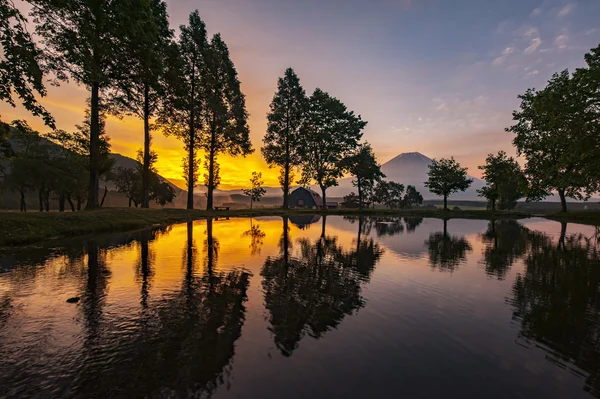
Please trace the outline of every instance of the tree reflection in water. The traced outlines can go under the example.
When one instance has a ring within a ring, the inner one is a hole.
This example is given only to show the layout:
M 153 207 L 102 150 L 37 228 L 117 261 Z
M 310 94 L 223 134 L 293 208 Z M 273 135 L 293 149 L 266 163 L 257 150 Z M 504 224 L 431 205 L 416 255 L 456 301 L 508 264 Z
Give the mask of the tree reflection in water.
M 250 237 L 251 242 L 249 247 L 251 251 L 252 256 L 260 254 L 263 244 L 263 239 L 267 236 L 260 228 L 260 224 L 253 224 L 253 220 L 254 219 L 250 218 L 250 229 L 242 233 L 242 237 Z
M 193 235 L 193 222 L 187 224 L 187 239 L 183 259 L 185 270 L 180 290 L 166 294 L 147 304 L 147 310 L 141 314 L 137 327 L 127 331 L 109 329 L 102 311 L 102 299 L 105 295 L 106 283 L 106 274 L 102 272 L 103 260 L 94 247 L 90 247 L 90 277 L 83 309 L 86 321 L 86 344 L 89 357 L 74 384 L 73 390 L 79 395 L 87 397 L 209 397 L 220 384 L 226 383 L 230 373 L 235 341 L 239 338 L 245 317 L 245 305 L 250 275 L 246 270 L 217 271 L 218 244 L 212 236 L 212 220 L 208 219 L 204 245 L 205 265 L 203 269 L 198 268 L 198 256 Z M 140 246 L 142 263 L 152 261 L 143 241 Z M 151 264 L 141 264 L 140 270 L 151 270 Z M 147 299 L 142 288 L 142 304 Z M 113 323 L 123 322 L 126 326 L 126 320 L 114 320 Z M 110 350 L 117 347 L 118 351 Z
M 447 231 L 447 219 L 443 220 L 443 232 L 439 232 L 430 234 L 429 238 L 425 243 L 428 250 L 430 265 L 434 268 L 444 271 L 453 272 L 460 264 L 466 260 L 467 253 L 472 251 L 472 247 L 468 241 L 463 237 L 450 236 Z
M 569 369 L 579 375 L 582 371 L 587 374 L 585 389 L 590 391 L 595 397 L 600 397 L 600 260 L 596 241 L 579 235 L 566 236 L 566 224 L 563 224 L 560 236 L 555 245 L 548 235 L 538 232 L 527 232 L 526 237 L 529 249 L 524 259 L 525 269 L 515 280 L 511 305 L 513 309 L 513 319 L 520 322 L 521 328 L 519 335 L 526 342 L 530 342 L 548 352 L 548 359 L 561 367 Z
M 497 221 L 493 220 L 489 222 L 487 230 L 481 234 L 481 239 L 485 246 L 483 253 L 483 261 L 485 268 L 487 274 L 502 280 L 506 277 L 508 271 L 514 262 L 525 254 L 527 250 L 527 234 L 529 234 L 529 230 L 515 220 L 503 220 Z
M 298 250 L 291 256 L 292 241 L 289 236 L 288 217 L 283 217 L 283 236 L 280 242 L 280 255 L 275 258 L 268 257 L 262 269 L 263 285 L 266 309 L 270 312 L 269 320 L 276 345 L 283 355 L 290 356 L 299 345 L 300 341 L 305 334 L 318 339 L 329 330 L 336 327 L 346 315 L 351 315 L 366 303 L 360 294 L 362 282 L 368 280 L 371 272 L 383 253 L 382 249 L 370 239 L 363 239 L 360 228 L 356 242 L 356 250 L 344 251 L 337 238 L 325 235 L 326 216 L 322 218 L 322 236 L 313 242 L 305 238 L 297 240 Z
M 422 224 L 423 220 L 423 218 L 419 217 L 404 217 L 404 221 L 406 226 L 406 229 L 408 233 L 413 233 L 415 232 L 417 227 L 418 227 Z

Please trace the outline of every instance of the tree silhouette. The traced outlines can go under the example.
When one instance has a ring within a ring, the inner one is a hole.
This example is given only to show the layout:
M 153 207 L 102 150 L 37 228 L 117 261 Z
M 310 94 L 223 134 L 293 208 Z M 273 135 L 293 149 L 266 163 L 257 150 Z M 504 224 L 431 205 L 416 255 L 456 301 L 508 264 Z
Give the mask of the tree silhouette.
M 381 217 L 379 218 L 375 218 L 375 230 L 378 237 L 393 236 L 404 232 L 404 226 L 402 223 L 402 217 Z
M 251 241 L 250 247 L 252 256 L 258 254 L 260 254 L 263 243 L 263 240 L 266 235 L 260 228 L 260 225 L 252 223 L 252 219 L 250 219 L 251 225 L 249 230 L 245 231 L 242 235 L 242 237 L 250 237 Z
M 406 226 L 406 229 L 408 233 L 412 233 L 416 231 L 416 228 L 422 224 L 423 220 L 423 218 L 417 217 L 404 217 L 404 221 Z
M 299 149 L 303 161 L 301 182 L 306 185 L 314 181 L 318 184 L 322 192 L 323 207 L 326 207 L 326 192 L 327 188 L 338 184 L 336 179 L 342 177 L 344 170 L 344 159 L 355 151 L 362 136 L 362 131 L 367 123 L 346 108 L 341 101 L 317 88 L 309 99 L 309 108 Z
M 150 119 L 157 115 L 158 109 L 165 94 L 166 81 L 168 76 L 167 59 L 173 33 L 169 26 L 166 3 L 160 0 L 128 0 L 130 4 L 129 12 L 124 16 L 124 23 L 127 33 L 119 55 L 127 61 L 122 63 L 127 69 L 125 74 L 128 78 L 118 80 L 110 94 L 112 108 L 118 113 L 133 114 L 144 121 L 144 143 L 142 160 L 141 187 L 142 194 L 141 208 L 149 208 L 150 198 L 150 188 L 152 176 L 151 167 L 151 132 Z
M 493 220 L 489 222 L 487 231 L 481 234 L 482 242 L 486 245 L 483 251 L 483 260 L 487 274 L 496 277 L 500 280 L 504 279 L 509 269 L 516 260 L 524 255 L 527 250 L 527 239 L 528 229 L 515 220 Z
M 516 135 L 513 141 L 519 155 L 526 159 L 525 172 L 529 181 L 528 200 L 540 200 L 551 194 L 551 190 L 556 190 L 560 198 L 562 211 L 567 212 L 566 198 L 585 199 L 597 191 L 598 181 L 595 173 L 589 174 L 588 164 L 596 155 L 591 149 L 588 132 L 596 124 L 597 114 L 589 116 L 587 92 L 581 89 L 581 80 L 571 76 L 567 69 L 554 75 L 543 90 L 528 89 L 524 94 L 519 96 L 521 100 L 520 109 L 513 112 L 513 118 L 516 124 L 506 129 Z
M 126 16 L 130 11 L 127 3 L 114 0 L 95 2 L 80 0 L 29 0 L 33 7 L 32 13 L 37 23 L 36 32 L 41 37 L 46 50 L 47 67 L 53 71 L 58 79 L 65 80 L 69 77 L 78 83 L 86 86 L 91 91 L 90 110 L 90 137 L 89 148 L 90 170 L 88 197 L 86 208 L 91 209 L 99 207 L 100 153 L 100 114 L 101 92 L 114 86 L 125 67 L 118 64 L 125 61 L 117 51 L 123 44 L 127 30 L 123 26 L 126 21 Z
M 18 97 L 23 106 L 35 116 L 41 116 L 48 127 L 55 128 L 54 120 L 50 113 L 36 100 L 36 95 L 44 97 L 47 93 L 43 83 L 43 71 L 39 64 L 43 53 L 36 46 L 26 28 L 27 20 L 11 0 L 0 0 L 0 42 L 2 46 L 3 57 L 0 61 L 0 101 L 6 102 L 15 108 L 15 96 Z
M 298 77 L 291 67 L 285 71 L 284 77 L 278 79 L 278 87 L 270 106 L 270 111 L 267 115 L 268 123 L 267 132 L 263 139 L 262 155 L 270 166 L 281 167 L 280 182 L 283 192 L 283 208 L 288 208 L 289 189 L 293 179 L 293 169 L 301 165 L 302 160 L 300 154 L 299 148 L 304 120 L 308 107 L 308 99 Z
M 213 209 L 213 193 L 219 182 L 217 157 L 221 154 L 236 156 L 240 155 L 245 156 L 251 154 L 253 150 L 249 137 L 248 116 L 245 101 L 245 97 L 241 90 L 237 72 L 229 54 L 229 50 L 219 34 L 215 34 L 210 42 L 206 59 L 206 78 L 200 89 L 206 102 L 202 110 L 204 125 L 200 139 L 200 147 L 205 151 L 205 159 L 207 195 L 207 210 Z
M 370 240 L 359 239 L 357 243 L 358 253 L 345 252 L 337 242 L 336 238 L 324 236 L 312 242 L 307 239 L 298 239 L 299 249 L 290 256 L 291 243 L 287 226 L 287 218 L 284 218 L 282 238 L 279 257 L 268 257 L 261 271 L 266 308 L 270 311 L 269 321 L 276 345 L 283 355 L 290 356 L 299 345 L 300 340 L 307 334 L 316 339 L 321 337 L 329 330 L 337 327 L 344 317 L 352 314 L 364 305 L 364 299 L 360 296 L 361 282 L 368 280 L 370 273 L 381 255 L 382 250 Z
M 369 143 L 363 143 L 356 150 L 343 161 L 344 165 L 344 169 L 348 171 L 354 177 L 352 184 L 357 188 L 358 196 L 359 208 L 364 208 L 367 203 L 367 192 L 371 191 L 377 182 L 386 177 L 381 171 L 381 166 L 378 164 L 372 149 Z
M 90 349 L 101 353 L 108 343 L 119 346 L 119 351 L 111 355 L 116 367 L 105 368 L 96 362 L 87 362 L 74 383 L 75 395 L 96 398 L 123 396 L 174 396 L 209 397 L 219 385 L 226 382 L 231 372 L 236 340 L 240 337 L 245 317 L 245 305 L 250 274 L 242 269 L 219 272 L 215 270 L 215 263 L 204 269 L 198 267 L 198 253 L 195 248 L 193 223 L 189 222 L 183 259 L 184 270 L 180 289 L 167 293 L 148 302 L 139 317 L 139 326 L 133 331 L 115 337 L 102 331 L 107 322 L 98 316 L 98 332 L 94 345 L 90 345 Z
M 510 304 L 513 310 L 513 319 L 520 323 L 519 338 L 548 352 L 545 358 L 563 368 L 576 368 L 586 373 L 585 390 L 600 398 L 600 341 L 598 333 L 600 329 L 600 299 L 598 291 L 600 284 L 600 256 L 597 246 L 591 240 L 587 240 L 581 235 L 571 235 L 562 239 L 563 243 L 554 244 L 550 236 L 540 232 L 527 232 L 526 237 L 530 248 L 524 259 L 525 269 L 523 273 L 518 275 L 513 286 L 513 296 Z
M 428 249 L 430 265 L 434 268 L 444 271 L 453 272 L 462 262 L 466 260 L 466 254 L 472 251 L 472 247 L 468 241 L 462 237 L 457 237 L 449 235 L 447 231 L 447 219 L 443 220 L 443 232 L 439 232 L 430 234 L 429 238 L 425 243 Z
M 429 166 L 428 174 L 429 178 L 425 185 L 431 192 L 437 195 L 443 196 L 444 200 L 444 209 L 447 210 L 447 198 L 453 193 L 461 191 L 466 191 L 474 181 L 467 176 L 467 168 L 463 168 L 453 158 L 447 159 L 433 160 Z
M 485 165 L 479 167 L 483 172 L 483 178 L 486 182 L 486 186 L 478 190 L 479 196 L 485 197 L 488 201 L 488 208 L 495 212 L 497 201 L 500 205 L 500 209 L 511 209 L 516 206 L 517 200 L 525 196 L 527 192 L 527 180 L 517 161 L 512 157 L 508 157 L 504 151 L 499 151 L 497 155 L 492 154 L 488 154 Z
M 251 188 L 242 190 L 244 194 L 250 198 L 250 210 L 254 202 L 259 202 L 261 197 L 266 193 L 266 190 L 262 187 L 264 183 L 262 179 L 262 172 L 258 172 L 254 171 L 250 180 L 251 184 Z
M 190 14 L 187 25 L 180 26 L 180 34 L 178 43 L 170 45 L 167 51 L 169 55 L 167 64 L 171 78 L 167 80 L 164 105 L 160 110 L 158 120 L 166 136 L 173 136 L 183 141 L 184 147 L 187 153 L 187 158 L 183 162 L 188 165 L 184 169 L 184 176 L 187 182 L 187 209 L 194 209 L 194 188 L 197 183 L 199 174 L 199 163 L 196 152 L 201 149 L 201 131 L 204 127 L 205 122 L 202 114 L 205 97 L 201 87 L 204 83 L 206 72 L 206 65 L 209 48 L 205 24 L 200 17 L 198 9 Z

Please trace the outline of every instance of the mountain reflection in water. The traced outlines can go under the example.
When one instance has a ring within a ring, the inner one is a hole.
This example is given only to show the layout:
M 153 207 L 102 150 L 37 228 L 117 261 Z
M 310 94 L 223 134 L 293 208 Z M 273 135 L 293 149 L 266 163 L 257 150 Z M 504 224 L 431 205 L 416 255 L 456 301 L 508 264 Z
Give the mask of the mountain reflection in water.
M 600 398 L 600 259 L 597 228 L 538 220 L 445 220 L 398 217 L 307 216 L 248 219 L 210 219 L 131 233 L 94 236 L 25 249 L 0 252 L 0 397 L 122 398 L 243 397 L 379 397 L 403 395 L 409 397 L 481 397 Z M 76 305 L 65 301 L 70 297 L 80 298 Z

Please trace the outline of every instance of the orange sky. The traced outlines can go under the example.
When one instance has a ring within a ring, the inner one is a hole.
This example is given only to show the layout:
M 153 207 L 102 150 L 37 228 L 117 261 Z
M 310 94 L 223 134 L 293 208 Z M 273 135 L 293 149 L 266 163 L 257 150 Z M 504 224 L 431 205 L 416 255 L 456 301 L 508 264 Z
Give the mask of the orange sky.
M 339 1 L 245 0 L 166 0 L 172 28 L 186 23 L 190 12 L 198 8 L 210 35 L 219 32 L 228 45 L 246 95 L 254 154 L 246 158 L 220 157 L 222 189 L 247 187 L 252 171 L 261 171 L 266 185 L 277 186 L 278 170 L 268 168 L 259 151 L 266 126 L 266 116 L 278 79 L 290 65 L 295 69 L 308 94 L 318 87 L 337 97 L 368 122 L 363 138 L 372 144 L 379 161 L 383 163 L 401 153 L 417 151 L 434 158 L 454 156 L 473 176 L 481 177 L 478 169 L 488 153 L 503 150 L 515 155 L 511 135 L 503 130 L 512 123 L 511 112 L 520 105 L 517 96 L 529 87 L 542 87 L 555 71 L 583 66 L 583 53 L 598 45 L 600 2 L 576 0 L 566 4 L 561 0 L 514 0 L 506 2 L 483 2 L 479 0 L 461 0 L 460 4 L 439 0 L 417 1 L 402 0 L 344 1 L 344 8 Z M 87 90 L 72 83 L 49 88 L 49 96 L 41 101 L 55 117 L 60 129 L 71 130 L 83 119 Z M 107 131 L 112 140 L 113 151 L 134 158 L 143 141 L 142 123 L 138 119 L 110 117 L 107 124 Z M 181 179 L 183 150 L 180 141 L 154 132 L 153 148 L 159 155 L 157 167 L 160 174 L 170 179 Z M 47 131 L 43 124 L 20 107 L 14 108 L 0 102 L 2 120 L 24 119 L 41 132 Z M 16 5 L 26 12 L 25 2 L 16 0 Z

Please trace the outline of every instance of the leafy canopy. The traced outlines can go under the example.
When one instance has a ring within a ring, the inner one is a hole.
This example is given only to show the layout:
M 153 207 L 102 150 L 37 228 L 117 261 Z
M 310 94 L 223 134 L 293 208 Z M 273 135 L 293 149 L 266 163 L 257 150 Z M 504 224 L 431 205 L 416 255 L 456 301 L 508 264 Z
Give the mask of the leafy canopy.
M 362 135 L 362 131 L 367 123 L 352 111 L 348 111 L 346 107 L 340 100 L 317 88 L 309 99 L 309 110 L 307 115 L 305 129 L 300 148 L 300 152 L 303 159 L 301 183 L 307 184 L 315 180 L 323 190 L 329 187 L 338 185 L 336 179 L 342 176 L 344 169 L 343 160 L 350 155 L 357 147 Z
M 0 0 L 0 48 L 2 56 L 0 56 L 0 101 L 6 102 L 12 106 L 16 105 L 14 97 L 18 97 L 23 106 L 35 116 L 41 116 L 48 127 L 55 128 L 54 120 L 50 113 L 36 100 L 36 94 L 44 97 L 47 93 L 43 83 L 44 72 L 40 64 L 42 53 L 33 42 L 32 38 L 26 28 L 27 20 L 15 6 L 12 0 Z
M 424 185 L 434 194 L 446 197 L 453 193 L 467 190 L 473 181 L 467 174 L 467 168 L 461 167 L 459 163 L 453 158 L 447 159 L 433 160 L 429 167 L 428 173 L 429 179 Z

